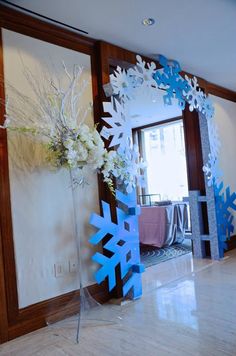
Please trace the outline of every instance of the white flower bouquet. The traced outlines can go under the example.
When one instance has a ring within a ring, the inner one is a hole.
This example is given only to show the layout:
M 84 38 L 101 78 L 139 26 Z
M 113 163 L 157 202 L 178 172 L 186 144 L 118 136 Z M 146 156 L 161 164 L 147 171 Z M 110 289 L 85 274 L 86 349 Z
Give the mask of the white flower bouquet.
M 24 68 L 24 74 L 33 92 L 35 99 L 25 95 L 12 86 L 8 85 L 8 89 L 12 94 L 11 100 L 7 101 L 6 106 L 5 124 L 1 127 L 11 130 L 34 136 L 41 140 L 46 147 L 50 164 L 55 167 L 64 167 L 68 169 L 80 169 L 80 174 L 85 166 L 89 166 L 89 168 L 103 174 L 104 181 L 108 184 L 109 188 L 113 191 L 113 179 L 114 177 L 124 182 L 127 192 L 130 192 L 140 178 L 139 172 L 141 167 L 137 150 L 128 149 L 124 152 L 119 151 L 106 151 L 103 141 L 95 126 L 90 127 L 84 123 L 89 108 L 83 108 L 82 96 L 87 85 L 86 81 L 82 79 L 82 68 L 76 65 L 71 76 L 64 64 L 63 65 L 68 82 L 66 88 L 61 89 L 59 80 L 57 85 L 56 80 L 45 73 L 40 80 L 33 75 L 28 68 Z M 82 184 L 85 180 L 80 178 L 77 183 Z
M 93 170 L 99 169 L 103 166 L 104 162 L 104 158 L 106 153 L 106 149 L 104 148 L 104 144 L 96 128 L 90 128 L 85 124 L 80 124 L 77 128 L 63 127 L 58 130 L 57 134 L 52 137 L 47 146 L 49 150 L 52 154 L 50 156 L 50 160 L 53 165 L 57 167 L 63 167 L 72 169 L 77 168 L 82 168 L 88 163 Z

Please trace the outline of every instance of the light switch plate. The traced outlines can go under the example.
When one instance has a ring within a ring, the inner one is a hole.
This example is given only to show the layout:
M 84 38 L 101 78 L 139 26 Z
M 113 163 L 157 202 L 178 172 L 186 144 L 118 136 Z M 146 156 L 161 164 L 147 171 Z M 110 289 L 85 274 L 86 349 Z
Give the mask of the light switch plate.
M 72 273 L 76 273 L 78 270 L 78 263 L 77 259 L 70 259 L 69 262 L 69 272 Z
M 58 262 L 54 264 L 54 274 L 56 278 L 64 276 L 66 271 L 65 270 L 65 264 L 62 262 Z

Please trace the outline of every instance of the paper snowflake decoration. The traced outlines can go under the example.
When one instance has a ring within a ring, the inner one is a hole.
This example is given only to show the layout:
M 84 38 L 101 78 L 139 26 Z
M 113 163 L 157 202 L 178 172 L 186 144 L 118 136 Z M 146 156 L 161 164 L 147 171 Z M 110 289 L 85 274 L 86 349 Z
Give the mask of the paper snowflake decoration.
M 99 252 L 95 253 L 92 259 L 101 266 L 95 274 L 96 281 L 100 284 L 102 282 L 107 278 L 109 290 L 110 292 L 116 285 L 116 269 L 119 265 L 121 273 L 121 279 L 123 279 L 123 296 L 127 295 L 132 290 L 132 297 L 136 298 L 140 297 L 142 293 L 141 274 L 144 270 L 143 266 L 140 262 L 140 260 L 138 226 L 138 214 L 140 213 L 140 209 L 136 204 L 136 194 L 134 190 L 131 194 L 126 195 L 116 190 L 116 199 L 122 204 L 122 208 L 116 208 L 117 218 L 117 223 L 114 223 L 111 218 L 111 210 L 110 205 L 102 201 L 102 206 L 103 216 L 93 213 L 90 219 L 90 224 L 97 228 L 99 230 L 90 238 L 90 243 L 96 245 L 102 241 L 108 234 L 112 237 L 103 245 L 104 251 L 109 251 L 109 256 Z
M 218 132 L 218 128 L 214 120 L 212 118 L 207 120 L 208 130 L 208 134 L 210 146 L 211 156 L 217 159 L 219 155 L 221 144 Z
M 214 184 L 214 190 L 216 206 L 217 227 L 220 253 L 220 257 L 223 257 L 224 253 L 224 249 L 227 249 L 226 241 L 229 239 L 234 230 L 232 210 L 236 211 L 236 193 L 231 193 L 229 186 L 223 192 L 223 181 L 218 185 Z
M 128 99 L 129 100 L 133 97 L 134 79 L 129 75 L 125 69 L 122 69 L 118 66 L 114 72 L 115 73 L 110 75 L 110 82 L 112 86 L 115 95 L 118 95 L 121 100 L 124 101 Z
M 203 104 L 206 97 L 202 90 L 199 87 L 196 77 L 190 78 L 186 75 L 185 74 L 185 78 L 188 84 L 189 88 L 189 89 L 187 92 L 183 91 L 183 94 L 185 98 L 189 105 L 189 110 L 192 111 L 195 109 L 201 112 L 203 108 Z
M 132 147 L 126 147 L 125 149 L 119 148 L 118 153 L 121 158 L 123 162 L 124 170 L 123 168 L 118 170 L 117 175 L 113 174 L 120 180 L 121 180 L 125 187 L 125 191 L 130 194 L 137 186 L 144 187 L 146 183 L 144 174 L 144 170 L 147 165 L 140 157 L 137 144 Z
M 112 117 L 103 117 L 102 120 L 106 122 L 111 128 L 105 127 L 104 126 L 100 133 L 103 138 L 108 139 L 112 137 L 109 147 L 113 147 L 116 146 L 125 148 L 129 143 L 131 136 L 132 132 L 131 125 L 131 121 L 128 116 L 126 109 L 123 103 L 119 103 L 119 101 L 112 97 L 110 102 L 103 102 L 104 112 L 109 113 Z
M 134 78 L 135 80 L 136 86 L 142 85 L 146 88 L 150 87 L 154 87 L 157 88 L 157 84 L 153 77 L 156 71 L 156 66 L 154 62 L 148 63 L 147 63 L 143 60 L 142 60 L 141 56 L 137 55 L 136 58 L 137 58 L 137 62 L 135 67 L 128 70 L 128 75 Z
M 189 89 L 189 85 L 187 81 L 179 74 L 181 71 L 181 67 L 177 61 L 172 61 L 170 65 L 166 57 L 160 56 L 159 60 L 161 65 L 163 66 L 163 70 L 159 70 L 154 74 L 154 78 L 157 83 L 159 87 L 163 88 L 167 91 L 163 98 L 165 104 L 170 105 L 172 104 L 172 98 L 176 98 L 181 109 L 183 110 L 185 107 L 185 100 L 183 97 L 183 92 L 188 93 Z
M 212 118 L 214 115 L 214 107 L 211 100 L 208 95 L 208 97 L 205 97 L 202 108 L 202 112 L 206 117 L 208 119 Z
M 212 186 L 213 186 L 214 182 L 217 184 L 219 184 L 223 174 L 219 167 L 219 163 L 218 159 L 217 159 L 210 154 L 208 155 L 209 157 L 208 162 L 203 166 L 203 170 L 207 178 L 207 183 L 209 187 Z

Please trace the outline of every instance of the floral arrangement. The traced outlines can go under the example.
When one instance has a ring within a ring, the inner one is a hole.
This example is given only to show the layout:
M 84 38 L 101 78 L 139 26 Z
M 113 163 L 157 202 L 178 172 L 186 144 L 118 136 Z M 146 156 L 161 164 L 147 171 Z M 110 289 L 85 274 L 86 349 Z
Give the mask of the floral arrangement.
M 125 150 L 118 149 L 117 151 L 109 151 L 106 157 L 106 163 L 103 170 L 104 180 L 110 186 L 112 183 L 112 177 L 114 176 L 118 182 L 124 183 L 127 193 L 131 193 L 137 185 L 144 186 L 145 182 L 143 172 L 146 167 L 146 164 L 139 156 L 138 148 L 135 144 L 132 149 L 127 147 Z
M 43 73 L 40 80 L 34 76 L 28 68 L 24 68 L 24 74 L 36 99 L 27 96 L 8 84 L 8 88 L 11 94 L 11 100 L 6 101 L 6 112 L 4 125 L 0 127 L 34 136 L 41 140 L 47 149 L 47 159 L 53 167 L 64 167 L 68 169 L 74 170 L 78 169 L 80 173 L 80 179 L 76 182 L 80 184 L 85 182 L 83 175 L 83 168 L 88 165 L 90 169 L 103 174 L 104 181 L 107 183 L 111 191 L 114 192 L 113 183 L 114 177 L 124 182 L 127 192 L 139 181 L 139 172 L 142 167 L 137 150 L 130 150 L 126 152 L 121 152 L 113 150 L 108 152 L 104 146 L 104 143 L 95 126 L 90 127 L 84 123 L 86 117 L 89 109 L 82 106 L 82 99 L 87 83 L 82 77 L 82 68 L 78 66 L 74 66 L 73 73 L 69 73 L 64 63 L 63 66 L 67 80 L 67 84 L 66 88 L 61 88 L 60 82 L 46 73 Z
M 104 160 L 106 152 L 103 142 L 96 128 L 90 128 L 84 123 L 75 128 L 71 128 L 67 126 L 62 128 L 56 135 L 52 137 L 48 144 L 48 150 L 52 153 L 50 156 L 50 160 L 53 165 L 57 167 L 64 167 L 72 169 L 77 168 L 82 168 L 87 164 L 91 165 L 91 168 L 95 170 L 101 168 L 104 164 Z

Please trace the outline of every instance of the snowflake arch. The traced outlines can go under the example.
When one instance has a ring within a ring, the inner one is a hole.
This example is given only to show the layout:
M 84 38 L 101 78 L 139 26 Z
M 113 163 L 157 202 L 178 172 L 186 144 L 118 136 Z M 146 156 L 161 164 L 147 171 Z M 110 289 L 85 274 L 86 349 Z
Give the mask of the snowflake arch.
M 135 96 L 135 91 L 140 90 L 146 94 L 156 88 L 165 89 L 166 93 L 163 98 L 165 105 L 171 105 L 173 98 L 177 100 L 179 107 L 183 110 L 188 102 L 190 111 L 196 110 L 204 115 L 207 121 L 210 147 L 210 153 L 208 159 L 203 168 L 209 186 L 212 186 L 214 190 L 220 254 L 222 257 L 226 239 L 233 231 L 233 219 L 232 210 L 236 210 L 236 193 L 231 193 L 229 187 L 223 190 L 222 173 L 219 167 L 219 161 L 220 141 L 216 125 L 213 119 L 214 115 L 214 108 L 210 99 L 200 88 L 196 77 L 181 76 L 181 67 L 177 61 L 170 61 L 164 56 L 159 56 L 159 61 L 163 68 L 157 69 L 154 62 L 146 63 L 138 54 L 136 65 L 132 68 L 125 70 L 118 67 L 110 77 L 111 92 L 117 97 L 111 96 L 111 103 L 104 103 L 104 111 L 111 115 L 102 119 L 108 124 L 102 128 L 101 135 L 109 141 L 109 147 L 116 147 L 125 156 L 133 155 L 134 149 L 131 143 L 131 130 L 129 114 L 127 110 L 128 104 Z M 96 244 L 109 234 L 112 238 L 103 246 L 112 256 L 96 253 L 93 258 L 101 266 L 96 275 L 97 282 L 100 283 L 107 278 L 110 291 L 116 284 L 115 268 L 119 265 L 124 282 L 123 291 L 124 296 L 132 290 L 133 299 L 142 295 L 140 272 L 144 271 L 140 261 L 139 246 L 138 223 L 137 217 L 139 210 L 136 200 L 135 184 L 131 184 L 127 195 L 117 189 L 116 194 L 116 199 L 119 203 L 117 209 L 117 223 L 115 224 L 111 221 L 110 208 L 107 203 L 102 202 L 103 212 L 103 217 L 93 214 L 91 218 L 91 224 L 99 230 L 91 239 L 91 243 Z M 138 180 L 134 183 L 138 184 Z

